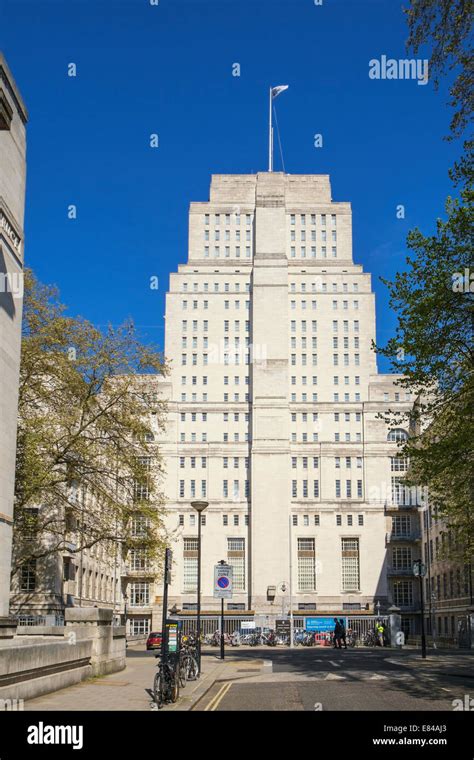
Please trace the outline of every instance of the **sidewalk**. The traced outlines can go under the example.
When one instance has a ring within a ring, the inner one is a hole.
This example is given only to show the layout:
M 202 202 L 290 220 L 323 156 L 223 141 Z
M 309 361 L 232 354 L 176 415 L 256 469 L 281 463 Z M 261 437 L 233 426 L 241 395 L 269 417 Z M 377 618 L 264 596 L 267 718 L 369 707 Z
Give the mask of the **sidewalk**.
M 143 644 L 129 645 L 126 668 L 122 671 L 109 675 L 90 679 L 79 684 L 26 701 L 24 708 L 27 711 L 39 710 L 43 711 L 113 711 L 117 710 L 132 711 L 150 711 L 156 709 L 151 692 L 156 666 L 156 659 L 142 651 Z M 165 706 L 162 711 L 188 711 L 211 688 L 215 681 L 236 676 L 236 672 L 240 669 L 247 671 L 255 668 L 253 661 L 242 664 L 241 660 L 237 663 L 229 657 L 223 662 L 215 656 L 214 652 L 202 654 L 202 673 L 200 678 L 193 682 L 188 682 L 185 688 L 180 691 L 180 698 L 177 703 Z

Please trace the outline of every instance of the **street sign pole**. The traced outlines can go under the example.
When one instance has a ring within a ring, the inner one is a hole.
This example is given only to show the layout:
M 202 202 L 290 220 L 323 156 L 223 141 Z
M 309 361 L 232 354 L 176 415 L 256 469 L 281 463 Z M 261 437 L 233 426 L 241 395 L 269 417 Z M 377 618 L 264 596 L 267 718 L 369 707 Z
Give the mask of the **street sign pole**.
M 233 580 L 233 568 L 222 559 L 214 568 L 214 598 L 219 598 L 221 602 L 220 640 L 220 659 L 224 661 L 225 655 L 224 630 L 224 599 L 232 598 Z
M 225 656 L 224 637 L 224 599 L 222 596 L 221 601 L 221 628 L 220 651 L 220 656 L 221 660 L 224 660 Z

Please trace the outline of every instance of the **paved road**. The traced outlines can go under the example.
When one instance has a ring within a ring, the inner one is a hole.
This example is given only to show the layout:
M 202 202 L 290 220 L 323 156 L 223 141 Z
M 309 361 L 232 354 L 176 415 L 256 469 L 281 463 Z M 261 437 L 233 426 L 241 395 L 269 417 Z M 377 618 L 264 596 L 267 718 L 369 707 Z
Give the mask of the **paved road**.
M 435 655 L 422 663 L 414 652 L 395 652 L 388 650 L 351 649 L 340 651 L 325 649 L 267 650 L 257 652 L 265 659 L 261 674 L 255 673 L 246 664 L 249 653 L 243 650 L 231 653 L 241 662 L 241 668 L 234 665 L 235 677 L 216 684 L 193 709 L 211 711 L 294 711 L 377 710 L 440 711 L 453 709 L 452 700 L 474 692 L 474 675 L 472 671 L 472 656 L 453 655 L 445 657 Z

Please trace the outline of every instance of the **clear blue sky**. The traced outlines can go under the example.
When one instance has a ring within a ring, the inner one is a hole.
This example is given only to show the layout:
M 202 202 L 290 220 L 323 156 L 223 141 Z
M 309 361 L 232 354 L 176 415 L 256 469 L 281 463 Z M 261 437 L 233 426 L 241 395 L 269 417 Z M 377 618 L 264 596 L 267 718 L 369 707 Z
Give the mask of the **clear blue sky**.
M 415 225 L 429 233 L 451 187 L 447 173 L 461 146 L 444 142 L 451 116 L 445 87 L 435 94 L 432 85 L 420 86 L 414 81 L 378 81 L 368 78 L 368 60 L 382 56 L 405 58 L 406 25 L 401 0 L 325 0 L 321 7 L 308 0 L 161 0 L 156 8 L 145 0 L 0 0 L 0 43 L 29 110 L 25 259 L 43 281 L 57 284 L 72 314 L 80 314 L 97 324 L 119 323 L 131 315 L 145 339 L 164 345 L 164 301 L 169 275 L 187 256 L 187 211 L 190 201 L 207 200 L 211 173 L 248 173 L 267 169 L 267 109 L 269 85 L 290 84 L 290 88 L 276 102 L 287 173 L 330 173 L 334 200 L 353 203 L 354 260 L 372 273 L 377 296 L 377 339 L 385 342 L 396 324 L 380 276 L 391 276 L 404 266 L 406 232 Z M 66 217 L 68 204 L 77 204 L 78 218 L 73 222 Z M 149 148 L 149 134 L 159 133 L 160 148 Z M 313 147 L 313 134 L 323 133 L 324 148 Z M 406 220 L 396 219 L 396 204 L 406 206 Z M 159 276 L 160 291 L 149 290 L 150 276 Z M 69 62 L 77 63 L 77 78 L 66 76 Z M 232 63 L 241 64 L 241 77 L 232 77 Z M 277 150 L 275 170 L 281 169 Z

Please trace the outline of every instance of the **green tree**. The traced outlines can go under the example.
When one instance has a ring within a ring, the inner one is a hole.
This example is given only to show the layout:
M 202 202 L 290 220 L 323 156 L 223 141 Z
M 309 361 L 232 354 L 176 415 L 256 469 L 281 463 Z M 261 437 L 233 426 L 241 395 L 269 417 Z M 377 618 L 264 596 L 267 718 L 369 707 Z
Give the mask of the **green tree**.
M 157 379 L 167 371 L 162 355 L 152 347 L 141 345 L 132 322 L 101 332 L 84 319 L 67 316 L 56 289 L 39 283 L 29 269 L 25 276 L 25 292 L 20 380 L 15 507 L 15 528 L 13 574 L 25 561 L 42 558 L 66 550 L 76 554 L 99 543 L 112 555 L 119 548 L 123 558 L 132 547 L 145 548 L 150 559 L 156 557 L 164 542 L 162 495 L 160 491 L 161 458 L 153 439 L 164 423 L 165 404 L 158 394 Z
M 452 136 L 460 136 L 472 118 L 474 98 L 472 83 L 474 76 L 474 60 L 472 48 L 472 22 L 474 10 L 473 0 L 412 0 L 410 7 L 404 10 L 407 16 L 409 31 L 407 48 L 417 54 L 422 45 L 431 45 L 431 55 L 429 61 L 429 71 L 436 90 L 441 78 L 449 74 L 453 80 L 450 89 L 451 105 L 455 110 L 451 123 Z
M 473 247 L 474 233 L 472 175 L 472 162 L 465 157 L 452 173 L 462 187 L 459 198 L 448 198 L 446 205 L 446 220 L 438 219 L 435 235 L 424 236 L 418 228 L 409 233 L 407 243 L 413 254 L 407 258 L 407 271 L 396 275 L 394 281 L 383 280 L 390 290 L 390 306 L 397 312 L 398 323 L 395 335 L 384 348 L 378 347 L 378 352 L 390 358 L 393 369 L 404 375 L 397 383 L 415 394 L 417 402 L 410 413 L 403 414 L 390 411 L 386 419 L 389 424 L 410 426 L 411 435 L 400 452 L 410 458 L 409 483 L 427 487 L 431 502 L 445 519 L 451 536 L 450 555 L 469 562 L 473 554 L 474 543 L 473 503 L 474 491 L 474 449 L 473 445 L 474 401 L 474 294 Z

